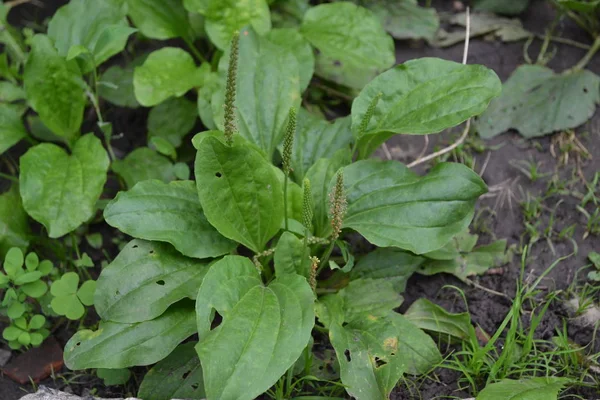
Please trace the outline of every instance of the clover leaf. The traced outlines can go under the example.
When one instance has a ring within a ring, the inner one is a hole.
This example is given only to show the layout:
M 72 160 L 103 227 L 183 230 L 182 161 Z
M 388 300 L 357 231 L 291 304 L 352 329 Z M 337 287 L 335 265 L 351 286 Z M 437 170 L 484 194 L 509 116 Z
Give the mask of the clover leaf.
M 12 349 L 18 349 L 23 346 L 32 346 L 36 347 L 40 345 L 49 334 L 48 330 L 44 328 L 47 319 L 42 314 L 36 314 L 30 318 L 29 323 L 25 317 L 21 317 L 14 320 L 10 326 L 6 327 L 3 331 L 2 337 L 9 342 L 9 347 Z
M 30 297 L 34 298 L 38 298 L 44 295 L 47 290 L 47 285 L 41 278 L 47 275 L 52 271 L 53 267 L 52 263 L 47 260 L 40 262 L 38 256 L 34 253 L 29 253 L 25 258 L 20 248 L 14 247 L 7 252 L 4 262 L 3 268 L 5 273 L 0 271 L 0 288 L 14 287 L 13 293 L 8 290 L 2 303 L 3 306 L 10 306 L 12 303 L 11 299 L 18 300 L 18 296 L 21 292 Z
M 51 302 L 51 307 L 57 314 L 66 316 L 69 319 L 76 320 L 82 317 L 85 311 L 84 306 L 91 306 L 93 303 L 93 299 L 96 286 L 96 281 L 90 280 L 86 281 L 79 288 L 79 276 L 74 272 L 68 272 L 62 276 L 59 280 L 54 282 L 51 287 L 51 293 L 54 297 Z

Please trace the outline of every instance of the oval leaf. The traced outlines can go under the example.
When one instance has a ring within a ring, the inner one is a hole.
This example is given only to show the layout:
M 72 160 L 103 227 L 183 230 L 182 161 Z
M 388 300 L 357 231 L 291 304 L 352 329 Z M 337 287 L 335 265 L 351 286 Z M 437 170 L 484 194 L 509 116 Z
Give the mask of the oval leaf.
M 124 180 L 127 187 L 132 188 L 139 182 L 152 179 L 158 179 L 164 182 L 169 182 L 175 179 L 175 174 L 174 167 L 170 160 L 151 149 L 147 147 L 138 147 L 121 160 L 114 160 L 110 168 Z
M 190 257 L 203 258 L 215 257 L 228 253 L 235 248 L 235 243 L 225 238 L 210 225 L 203 213 L 198 197 L 194 182 L 190 181 L 178 181 L 167 184 L 157 180 L 147 180 L 138 183 L 128 191 L 119 193 L 106 207 L 104 211 L 104 218 L 108 224 L 131 236 L 142 239 L 161 241 L 170 243 L 183 254 Z
M 125 323 L 132 323 L 150 320 L 162 314 L 172 304 L 186 297 L 195 299 L 202 280 L 207 270 L 207 264 L 181 256 L 168 245 L 154 242 L 148 242 L 140 240 L 133 240 L 125 246 L 113 262 L 103 269 L 98 280 L 94 300 L 94 304 L 97 312 L 104 320 Z
M 51 238 L 56 238 L 64 235 L 74 230 L 94 215 L 96 211 L 96 202 L 100 196 L 107 178 L 106 174 L 109 166 L 109 158 L 99 139 L 92 134 L 87 134 L 77 141 L 70 156 L 57 145 L 45 143 L 32 147 L 20 160 L 20 191 L 24 207 L 30 216 L 45 226 Z
M 392 37 L 387 34 L 379 20 L 370 10 L 348 2 L 336 2 L 338 3 L 322 4 L 311 8 L 305 13 L 301 28 L 301 32 L 319 51 L 316 70 L 317 74 L 333 81 L 359 89 L 380 72 L 394 65 L 395 61 L 394 45 Z
M 492 70 L 480 65 L 466 65 L 434 58 L 423 58 L 409 61 L 381 74 L 366 86 L 352 104 L 352 127 L 354 134 L 358 135 L 359 126 L 374 96 L 381 95 L 367 129 L 359 140 L 358 146 L 362 158 L 366 157 L 388 138 L 394 134 L 432 134 L 457 125 L 471 117 L 481 114 L 485 110 L 492 99 L 501 93 L 501 82 Z
M 348 205 L 343 227 L 354 229 L 376 246 L 385 247 L 398 247 L 420 254 L 435 250 L 443 246 L 456 234 L 467 228 L 474 214 L 474 205 L 478 197 L 487 191 L 486 185 L 477 174 L 463 165 L 451 163 L 439 163 L 425 177 L 420 177 L 398 161 L 383 161 L 371 159 L 357 162 L 344 168 L 344 182 Z
M 197 342 L 188 342 L 179 346 L 166 358 L 158 363 L 145 375 L 138 392 L 138 398 L 155 400 L 188 399 L 200 399 L 205 398 L 203 379 L 200 361 L 194 349 Z
M 98 331 L 84 330 L 79 331 L 65 344 L 64 355 L 65 365 L 72 370 L 76 370 L 92 368 L 124 368 L 143 365 L 148 365 L 158 362 L 171 353 L 179 343 L 195 332 L 194 313 L 190 303 L 176 305 L 154 320 L 131 324 L 125 324 L 113 322 L 101 322 Z
M 0 103 L 0 132 L 3 132 L 0 136 L 0 154 L 1 154 L 27 136 L 27 132 L 22 120 L 22 113 L 19 108 L 9 104 L 4 104 Z
M 24 82 L 28 103 L 39 115 L 43 123 L 55 134 L 70 142 L 75 140 L 80 134 L 79 129 L 83 119 L 83 114 L 86 103 L 85 90 L 85 84 L 81 78 L 81 74 L 75 61 L 67 61 L 59 55 L 48 37 L 39 33 L 31 39 L 31 49 L 23 75 Z
M 296 361 L 308 343 L 314 322 L 314 295 L 305 278 L 297 275 L 287 275 L 276 279 L 267 287 L 263 286 L 255 266 L 249 259 L 237 256 L 228 256 L 213 265 L 207 274 L 199 291 L 196 306 L 200 341 L 196 348 L 202 364 L 207 398 L 218 398 L 253 399 L 274 384 Z M 210 331 L 214 310 L 224 319 L 219 326 Z
M 151 53 L 140 67 L 135 67 L 133 82 L 135 97 L 140 104 L 146 107 L 154 106 L 173 96 L 180 97 L 198 83 L 202 70 L 197 68 L 192 56 L 183 49 L 172 47 L 165 47 Z
M 203 211 L 210 223 L 224 236 L 241 243 L 255 252 L 263 251 L 267 242 L 280 230 L 283 218 L 283 193 L 282 186 L 271 164 L 254 148 L 243 144 L 235 144 L 231 147 L 227 146 L 214 137 L 206 137 L 199 143 L 195 164 L 195 173 L 198 192 Z
M 556 400 L 559 392 L 564 386 L 570 383 L 570 379 L 558 377 L 537 377 L 528 379 L 518 380 L 505 379 L 489 385 L 480 392 L 476 399 L 479 400 Z
M 178 37 L 188 38 L 191 34 L 189 28 L 188 15 L 182 4 L 182 0 L 163 0 L 159 1 L 153 0 L 126 0 L 128 7 L 128 14 L 135 25 L 140 31 L 144 35 L 149 38 L 156 39 L 168 39 Z

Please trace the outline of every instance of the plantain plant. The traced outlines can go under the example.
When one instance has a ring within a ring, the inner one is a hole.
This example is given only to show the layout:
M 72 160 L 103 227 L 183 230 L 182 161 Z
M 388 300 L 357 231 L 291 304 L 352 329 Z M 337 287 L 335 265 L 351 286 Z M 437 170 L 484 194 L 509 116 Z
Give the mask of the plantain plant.
M 407 278 L 426 260 L 426 255 L 442 248 L 469 226 L 477 199 L 487 187 L 475 172 L 461 164 L 441 163 L 421 177 L 399 162 L 368 158 L 378 146 L 394 134 L 431 134 L 454 126 L 484 111 L 490 100 L 501 92 L 499 78 L 485 67 L 427 58 L 410 61 L 384 72 L 367 84 L 352 104 L 351 116 L 329 123 L 317 119 L 300 106 L 302 88 L 299 65 L 287 50 L 246 27 L 232 41 L 220 63 L 218 76 L 224 107 L 211 115 L 219 129 L 199 133 L 192 139 L 196 149 L 195 182 L 146 180 L 117 195 L 104 209 L 105 221 L 134 238 L 102 272 L 97 282 L 94 305 L 102 320 L 97 331 L 79 330 L 65 346 L 65 365 L 74 370 L 92 368 L 115 369 L 158 363 L 145 377 L 138 395 L 145 399 L 165 399 L 173 397 L 223 399 L 253 399 L 276 385 L 277 398 L 293 394 L 294 381 L 312 376 L 311 366 L 322 361 L 311 345 L 329 338 L 339 364 L 339 375 L 349 394 L 359 399 L 385 399 L 404 374 L 423 374 L 442 359 L 433 339 L 394 309 L 400 305 Z M 355 263 L 348 235 L 360 234 L 376 249 Z

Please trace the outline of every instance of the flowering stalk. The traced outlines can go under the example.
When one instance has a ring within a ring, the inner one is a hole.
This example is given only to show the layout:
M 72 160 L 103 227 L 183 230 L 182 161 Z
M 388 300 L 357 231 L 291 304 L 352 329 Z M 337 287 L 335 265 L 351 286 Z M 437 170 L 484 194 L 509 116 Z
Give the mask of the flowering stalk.
M 296 130 L 296 110 L 292 107 L 289 112 L 288 122 L 284 139 L 282 159 L 283 157 L 284 186 L 284 219 L 285 229 L 288 230 L 287 203 L 287 193 L 288 181 L 291 169 L 291 162 L 293 143 Z
M 224 109 L 225 113 L 224 118 L 224 131 L 226 142 L 230 147 L 233 143 L 233 135 L 236 130 L 235 101 L 236 101 L 236 88 L 237 70 L 239 51 L 239 32 L 236 32 L 231 41 L 230 56 L 227 77 L 225 99 Z
M 359 138 L 364 135 L 373 116 L 377 105 L 383 94 L 380 92 L 372 99 L 363 117 L 359 126 L 355 141 L 354 142 L 351 154 L 354 156 Z
M 317 281 L 316 280 L 320 261 L 317 256 L 313 256 L 309 258 L 311 262 L 310 274 L 309 283 L 312 289 L 316 292 Z
M 343 226 L 343 220 L 347 207 L 347 203 L 344 191 L 343 174 L 340 170 L 336 177 L 336 183 L 332 191 L 329 196 L 330 198 L 330 217 L 332 230 L 331 241 L 325 252 L 321 258 L 321 264 L 317 273 L 321 270 L 328 261 L 336 241 L 339 237 Z
M 303 193 L 302 216 L 302 222 L 305 228 L 304 243 L 304 250 L 302 258 L 302 263 L 310 256 L 309 239 L 310 234 L 312 230 L 313 208 L 313 203 L 312 198 L 311 187 L 309 179 L 305 178 L 303 181 Z

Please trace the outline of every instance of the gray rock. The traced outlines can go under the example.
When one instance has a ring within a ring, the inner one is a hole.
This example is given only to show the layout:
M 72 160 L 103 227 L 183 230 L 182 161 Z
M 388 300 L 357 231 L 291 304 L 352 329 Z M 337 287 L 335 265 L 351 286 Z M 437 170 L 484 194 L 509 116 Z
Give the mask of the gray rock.
M 121 399 L 123 398 L 115 399 L 103 399 L 95 397 L 89 396 L 85 397 L 81 397 L 71 394 L 66 393 L 55 389 L 48 388 L 44 386 L 39 386 L 39 390 L 35 393 L 26 395 L 19 400 L 138 400 L 140 399 L 133 398 Z
M 11 352 L 7 350 L 1 349 L 0 350 L 0 367 L 2 367 L 6 365 L 11 357 Z

